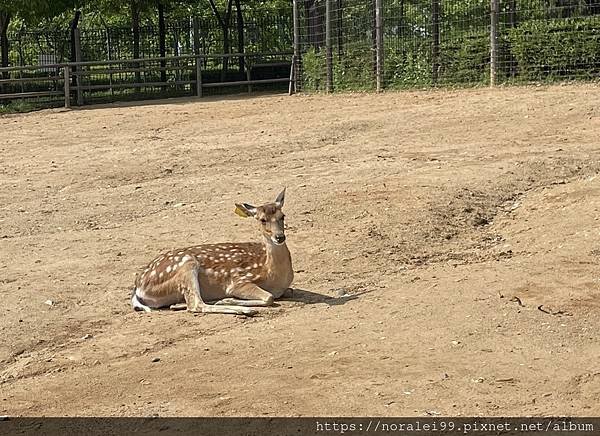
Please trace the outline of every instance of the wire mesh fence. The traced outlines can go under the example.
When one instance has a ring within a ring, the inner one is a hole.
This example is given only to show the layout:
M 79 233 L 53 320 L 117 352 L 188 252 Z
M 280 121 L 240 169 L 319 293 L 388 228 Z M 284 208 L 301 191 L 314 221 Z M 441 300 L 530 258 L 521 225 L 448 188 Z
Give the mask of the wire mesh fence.
M 297 0 L 299 69 L 298 88 L 306 91 L 336 89 L 375 89 L 378 75 L 376 63 L 377 53 L 383 58 L 380 79 L 386 88 L 402 88 L 458 85 L 467 86 L 494 83 L 522 83 L 573 80 L 597 80 L 600 76 L 600 0 L 384 0 L 379 11 L 383 18 L 379 43 L 376 28 L 377 0 Z
M 0 72 L 0 105 L 7 103 L 11 94 L 28 94 L 43 106 L 60 101 L 60 95 L 42 99 L 37 94 L 57 91 L 56 80 L 48 80 L 55 72 L 43 66 L 73 62 L 97 62 L 202 55 L 202 68 L 207 94 L 238 92 L 248 90 L 287 89 L 284 79 L 289 80 L 293 27 L 290 7 L 288 11 L 263 13 L 258 15 L 247 13 L 239 23 L 237 16 L 232 16 L 225 29 L 215 18 L 190 17 L 183 20 L 167 21 L 164 30 L 164 49 L 161 48 L 161 30 L 155 24 L 139 26 L 135 36 L 131 27 L 115 27 L 43 30 L 28 30 L 24 28 L 9 34 L 10 47 L 9 66 L 41 66 L 34 69 L 5 69 Z M 196 71 L 180 67 L 178 61 L 149 61 L 130 65 L 127 72 L 116 62 L 107 73 L 87 66 L 86 75 L 76 75 L 78 67 L 74 66 L 73 90 L 80 83 L 85 89 L 85 102 L 107 101 L 193 95 L 195 91 L 189 82 L 195 80 Z M 250 87 L 241 85 L 234 87 L 228 84 L 218 87 L 211 83 L 272 80 L 272 83 L 255 83 Z M 246 56 L 211 56 L 238 53 Z
M 372 3 L 359 0 L 330 0 L 329 5 L 323 0 L 306 0 L 299 11 L 299 39 L 301 58 L 299 78 L 301 89 L 308 91 L 334 89 L 338 90 L 351 89 L 370 89 L 374 82 L 375 64 L 374 35 L 374 8 Z M 328 21 L 330 25 L 329 33 L 327 29 Z
M 256 53 L 279 53 L 294 50 L 296 57 L 295 85 L 297 90 L 312 91 L 394 89 L 439 86 L 469 86 L 496 83 L 523 83 L 574 80 L 598 80 L 600 76 L 600 0 L 294 0 L 294 7 L 275 12 L 257 11 L 245 14 L 241 23 L 234 14 L 225 30 L 215 18 L 192 17 L 176 21 L 167 21 L 164 34 L 164 54 L 161 48 L 159 27 L 155 24 L 141 25 L 136 43 L 131 27 L 81 28 L 78 33 L 79 61 L 93 61 L 133 59 L 136 51 L 141 59 L 165 56 L 228 54 L 233 52 Z M 10 65 L 40 65 L 61 63 L 75 60 L 73 34 L 69 29 L 34 31 L 23 29 L 10 33 Z M 271 74 L 262 67 L 244 65 L 245 58 L 227 57 L 204 61 L 203 70 L 206 77 L 224 81 L 236 81 L 253 74 L 284 78 L 290 73 L 282 57 L 269 66 Z M 0 92 L 41 92 L 57 86 L 51 79 L 54 73 L 42 68 L 35 71 L 1 72 Z M 98 76 L 98 80 L 149 82 L 140 73 L 126 75 Z M 160 61 L 156 66 L 161 82 L 180 82 L 182 72 L 162 73 Z M 189 86 L 173 86 L 172 91 L 192 92 Z M 120 96 L 112 87 L 110 95 Z M 42 80 L 38 83 L 31 79 L 39 76 Z M 157 94 L 166 87 L 157 87 Z M 141 88 L 130 92 L 140 94 Z
M 292 46 L 292 9 L 258 14 L 246 14 L 240 24 L 233 15 L 225 31 L 215 18 L 190 17 L 183 20 L 167 21 L 165 28 L 165 56 L 177 56 L 189 54 L 211 54 L 237 52 L 274 52 L 289 51 Z M 8 33 L 10 43 L 9 64 L 14 66 L 37 65 L 50 56 L 57 62 L 66 62 L 74 59 L 71 33 L 69 29 L 43 30 L 32 30 L 22 29 Z M 81 60 L 98 61 L 120 59 L 132 59 L 134 54 L 134 35 L 131 27 L 111 27 L 107 26 L 100 28 L 80 28 Z M 160 57 L 160 31 L 158 25 L 152 24 L 139 27 L 139 58 Z M 243 47 L 239 47 L 240 33 L 242 33 Z

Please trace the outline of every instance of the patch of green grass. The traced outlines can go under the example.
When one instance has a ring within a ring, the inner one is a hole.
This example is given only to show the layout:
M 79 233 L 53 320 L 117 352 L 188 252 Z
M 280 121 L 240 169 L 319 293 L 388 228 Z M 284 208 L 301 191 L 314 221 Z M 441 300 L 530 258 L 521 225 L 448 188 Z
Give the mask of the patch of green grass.
M 33 111 L 39 108 L 29 102 L 21 100 L 13 101 L 6 104 L 0 104 L 0 114 L 21 113 L 25 113 Z

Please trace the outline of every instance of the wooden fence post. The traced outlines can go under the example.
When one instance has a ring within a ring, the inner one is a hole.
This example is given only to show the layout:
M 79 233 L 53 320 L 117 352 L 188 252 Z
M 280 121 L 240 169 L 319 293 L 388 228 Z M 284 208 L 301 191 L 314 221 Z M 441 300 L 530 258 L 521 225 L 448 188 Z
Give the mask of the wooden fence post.
M 440 0 L 432 0 L 432 59 L 432 80 L 433 84 L 437 83 L 439 76 L 440 60 L 439 62 L 440 52 L 440 28 L 439 24 L 440 10 Z
M 163 2 L 159 0 L 157 5 L 158 11 L 158 19 L 159 41 L 159 57 L 164 58 L 166 57 L 166 26 L 164 12 L 164 7 Z M 161 82 L 167 83 L 167 78 L 166 63 L 163 58 L 160 63 L 161 69 Z
M 499 13 L 499 0 L 490 0 L 490 70 L 490 86 L 495 86 L 497 82 L 498 60 L 498 35 Z
M 196 54 L 195 58 L 196 76 L 196 93 L 197 97 L 202 97 L 202 60 L 200 56 Z
M 331 0 L 325 0 L 326 8 L 325 16 L 326 24 L 325 36 L 326 52 L 326 92 L 333 92 L 333 61 L 332 52 L 331 29 Z
M 251 73 L 252 65 L 247 62 L 246 63 L 245 68 L 246 66 L 246 71 L 247 81 L 250 82 L 251 80 Z M 248 83 L 247 90 L 248 94 L 252 92 L 252 84 Z
M 84 104 L 83 95 L 83 91 L 82 86 L 83 82 L 81 73 L 83 73 L 83 67 L 80 65 L 78 65 L 76 70 L 79 74 L 76 76 L 77 92 L 77 104 L 80 106 Z M 81 62 L 82 58 L 81 51 L 80 32 L 77 27 L 74 31 L 74 41 L 75 55 L 75 59 L 77 63 Z
M 376 91 L 381 92 L 383 88 L 383 59 L 384 53 L 383 30 L 383 19 L 382 0 L 375 0 L 375 4 L 376 38 Z
M 65 65 L 63 69 L 64 89 L 65 104 L 65 108 L 69 108 L 71 107 L 70 100 L 70 82 L 71 70 L 69 65 Z
M 295 56 L 292 56 L 291 66 L 290 70 L 289 83 L 288 93 L 290 96 L 293 95 L 294 91 L 294 83 L 295 79 L 294 77 L 296 65 L 296 60 Z
M 300 26 L 298 4 L 298 0 L 293 0 L 293 44 L 294 48 L 293 61 L 293 66 L 294 70 L 293 75 L 294 80 L 293 87 L 293 91 L 294 93 L 298 92 L 298 82 L 300 63 Z

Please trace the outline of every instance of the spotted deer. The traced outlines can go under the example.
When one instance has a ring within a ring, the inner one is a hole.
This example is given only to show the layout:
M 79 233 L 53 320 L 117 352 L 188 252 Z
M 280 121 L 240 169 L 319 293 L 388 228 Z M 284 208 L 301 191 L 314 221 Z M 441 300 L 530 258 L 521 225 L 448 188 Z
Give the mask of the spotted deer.
M 283 205 L 285 193 L 285 188 L 277 197 L 275 202 L 256 207 L 246 203 L 236 204 L 235 212 L 242 217 L 252 217 L 256 219 L 262 236 L 262 242 L 226 243 L 198 245 L 170 251 L 155 258 L 141 274 L 137 276 L 131 302 L 134 310 L 150 311 L 157 308 L 169 307 L 173 309 L 187 308 L 190 312 L 253 315 L 257 312 L 252 306 L 269 306 L 288 289 L 293 279 L 293 273 L 291 256 L 285 241 Z M 209 305 L 205 302 L 216 302 Z

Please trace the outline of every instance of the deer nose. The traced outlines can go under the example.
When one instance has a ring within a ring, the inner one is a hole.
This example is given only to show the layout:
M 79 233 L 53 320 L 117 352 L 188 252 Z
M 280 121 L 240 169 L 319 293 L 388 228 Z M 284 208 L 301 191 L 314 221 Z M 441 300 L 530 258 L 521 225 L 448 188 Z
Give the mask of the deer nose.
M 285 240 L 286 239 L 285 235 L 276 235 L 274 239 L 278 244 L 282 244 Z

